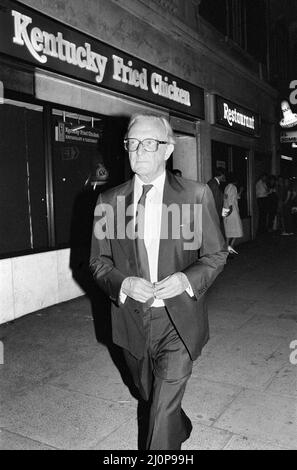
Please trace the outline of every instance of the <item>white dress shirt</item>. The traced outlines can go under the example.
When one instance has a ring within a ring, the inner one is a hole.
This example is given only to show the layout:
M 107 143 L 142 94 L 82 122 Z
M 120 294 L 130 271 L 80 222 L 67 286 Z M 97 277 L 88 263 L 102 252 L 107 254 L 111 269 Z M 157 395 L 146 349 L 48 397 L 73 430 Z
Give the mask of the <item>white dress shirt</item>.
M 158 265 L 159 251 L 161 227 L 162 206 L 164 186 L 165 182 L 166 172 L 164 171 L 161 175 L 151 182 L 153 186 L 146 196 L 145 209 L 144 241 L 147 252 L 149 265 L 150 277 L 151 282 L 153 283 L 158 281 Z M 143 191 L 142 187 L 144 183 L 140 179 L 137 175 L 135 175 L 134 192 L 134 217 L 135 219 L 137 205 L 136 200 L 138 203 Z M 164 306 L 164 301 L 161 299 L 155 299 L 152 305 L 154 307 Z
M 162 208 L 164 187 L 166 175 L 165 170 L 161 175 L 148 184 L 154 185 L 147 194 L 145 202 L 144 243 L 147 251 L 151 283 L 158 282 L 158 267 L 159 251 L 161 228 Z M 143 185 L 145 185 L 137 175 L 135 175 L 134 184 L 134 221 L 136 214 L 137 204 L 143 192 Z M 163 299 L 155 299 L 151 307 L 161 307 L 165 305 Z M 121 290 L 120 297 L 121 302 L 124 303 L 127 297 Z M 191 297 L 194 296 L 193 289 L 189 286 L 186 291 Z
M 268 191 L 267 186 L 265 182 L 261 180 L 259 180 L 256 184 L 256 197 L 259 198 L 263 198 L 268 196 Z

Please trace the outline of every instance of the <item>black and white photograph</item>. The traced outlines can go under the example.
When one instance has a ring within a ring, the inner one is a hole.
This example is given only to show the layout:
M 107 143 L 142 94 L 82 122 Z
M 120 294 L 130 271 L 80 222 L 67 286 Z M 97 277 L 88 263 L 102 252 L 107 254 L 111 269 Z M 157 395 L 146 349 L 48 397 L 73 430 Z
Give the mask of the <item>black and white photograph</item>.
M 0 451 L 88 451 L 97 464 L 129 466 L 197 465 L 202 451 L 274 451 L 297 450 L 297 0 L 0 0 Z

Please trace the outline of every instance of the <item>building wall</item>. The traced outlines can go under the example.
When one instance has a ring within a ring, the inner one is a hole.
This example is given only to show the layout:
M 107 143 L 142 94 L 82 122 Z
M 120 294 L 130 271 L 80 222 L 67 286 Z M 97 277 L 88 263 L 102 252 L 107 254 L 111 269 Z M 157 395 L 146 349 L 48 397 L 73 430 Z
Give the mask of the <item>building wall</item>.
M 207 91 L 218 93 L 255 111 L 260 112 L 266 120 L 271 121 L 275 118 L 275 111 L 273 101 L 276 97 L 276 92 L 268 85 L 259 79 L 256 74 L 251 72 L 235 59 L 229 48 L 222 42 L 221 37 L 210 28 L 205 27 L 204 22 L 190 15 L 191 11 L 195 14 L 195 4 L 199 3 L 192 0 L 183 0 L 171 2 L 159 0 L 116 0 L 65 0 L 61 1 L 35 0 L 22 0 L 23 3 L 97 38 L 186 80 L 202 87 Z
M 83 294 L 83 292 L 72 278 L 72 273 L 69 267 L 69 248 L 64 250 L 52 251 L 43 253 L 0 260 L 0 323 L 10 321 L 29 313 L 63 301 L 66 301 Z

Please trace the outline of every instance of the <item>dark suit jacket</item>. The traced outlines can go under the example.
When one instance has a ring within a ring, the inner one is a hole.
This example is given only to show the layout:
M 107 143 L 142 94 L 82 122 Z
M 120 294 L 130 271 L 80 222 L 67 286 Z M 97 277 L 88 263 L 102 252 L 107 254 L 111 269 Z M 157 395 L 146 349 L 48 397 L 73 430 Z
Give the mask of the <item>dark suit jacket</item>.
M 177 227 L 180 231 L 178 239 L 171 228 L 168 231 L 168 237 L 160 239 L 158 267 L 158 279 L 161 280 L 171 274 L 181 271 L 186 274 L 194 292 L 196 298 L 191 298 L 186 292 L 164 301 L 169 314 L 192 359 L 196 359 L 209 338 L 208 321 L 204 294 L 222 269 L 226 261 L 227 253 L 219 225 L 219 221 L 211 192 L 207 185 L 201 184 L 175 176 L 167 172 L 164 189 L 163 204 L 168 205 L 175 203 L 181 210 L 182 204 L 191 204 L 191 211 L 185 211 Z M 145 345 L 145 334 L 143 326 L 143 305 L 128 296 L 124 304 L 118 304 L 119 294 L 122 282 L 126 277 L 138 275 L 134 241 L 121 233 L 117 226 L 120 215 L 113 215 L 110 206 L 115 209 L 117 205 L 117 196 L 122 196 L 124 211 L 133 201 L 133 187 L 133 179 L 98 196 L 98 207 L 95 211 L 94 226 L 90 260 L 90 268 L 97 283 L 113 301 L 112 306 L 113 339 L 116 344 L 128 350 L 137 358 L 142 358 Z M 198 244 L 196 249 L 185 249 L 184 243 L 189 241 L 189 233 L 195 234 Z M 98 239 L 98 227 L 104 228 L 106 235 L 102 240 Z M 125 225 L 131 226 L 131 211 L 129 217 L 126 213 L 124 220 Z M 163 207 L 162 224 L 166 218 Z M 194 212 L 194 204 L 199 209 Z
M 222 218 L 222 212 L 224 200 L 223 190 L 222 192 L 220 185 L 215 178 L 212 178 L 212 179 L 207 182 L 209 183 L 207 183 L 211 190 L 214 198 L 217 212 L 220 219 Z

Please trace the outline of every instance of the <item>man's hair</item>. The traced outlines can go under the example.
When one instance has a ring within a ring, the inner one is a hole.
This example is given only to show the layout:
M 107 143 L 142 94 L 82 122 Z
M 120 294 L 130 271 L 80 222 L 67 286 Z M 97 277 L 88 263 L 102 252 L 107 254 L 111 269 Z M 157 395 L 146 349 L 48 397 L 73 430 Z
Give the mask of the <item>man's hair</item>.
M 260 174 L 257 181 L 262 180 L 265 176 L 267 179 L 268 175 L 266 172 L 265 172 L 264 172 Z
M 226 173 L 225 169 L 221 167 L 217 167 L 214 172 L 214 177 L 222 176 L 223 174 L 225 177 Z
M 227 183 L 231 183 L 235 184 L 238 183 L 238 179 L 236 175 L 232 172 L 229 172 L 227 175 Z
M 174 145 L 175 143 L 175 139 L 173 130 L 167 118 L 161 115 L 150 113 L 139 113 L 131 116 L 128 126 L 127 132 L 127 136 L 131 128 L 135 123 L 137 121 L 140 119 L 148 119 L 157 121 L 163 126 L 164 126 L 166 133 L 166 138 L 168 142 L 169 143 Z

